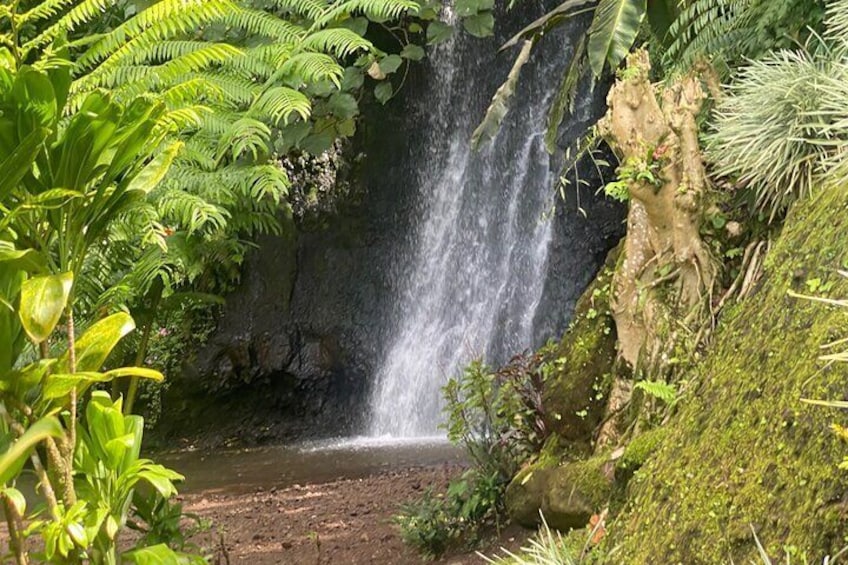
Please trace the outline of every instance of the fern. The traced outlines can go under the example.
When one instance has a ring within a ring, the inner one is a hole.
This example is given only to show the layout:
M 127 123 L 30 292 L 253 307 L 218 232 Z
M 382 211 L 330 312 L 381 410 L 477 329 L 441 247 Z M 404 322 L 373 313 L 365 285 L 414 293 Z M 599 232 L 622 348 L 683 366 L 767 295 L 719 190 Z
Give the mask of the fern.
M 66 112 L 78 112 L 89 93 L 108 89 L 113 99 L 128 104 L 137 98 L 154 98 L 166 107 L 156 126 L 161 151 L 182 145 L 166 178 L 112 232 L 86 265 L 103 285 L 85 290 L 89 304 L 128 304 L 141 299 L 154 278 L 167 281 L 167 285 L 198 284 L 213 288 L 216 276 L 232 282 L 249 245 L 247 238 L 280 231 L 280 209 L 285 207 L 290 183 L 284 170 L 276 163 L 275 144 L 292 126 L 305 130 L 304 140 L 313 126 L 313 103 L 331 110 L 315 120 L 334 135 L 355 130 L 349 125 L 339 125 L 356 113 L 356 98 L 340 93 L 345 70 L 356 55 L 368 54 L 356 62 L 364 66 L 384 55 L 359 33 L 339 25 L 356 14 L 382 21 L 417 12 L 418 3 L 411 0 L 268 0 L 260 4 L 247 0 L 155 0 L 138 13 L 122 21 L 113 1 L 101 0 L 46 0 L 26 3 L 26 11 L 15 12 L 18 4 L 0 7 L 0 45 L 8 49 L 13 65 L 26 61 L 43 68 L 63 66 L 61 42 L 68 36 L 73 77 Z M 13 37 L 6 23 L 13 17 L 22 33 Z
M 658 381 L 640 381 L 635 384 L 634 388 L 644 391 L 647 394 L 662 401 L 667 404 L 671 404 L 677 399 L 677 391 L 674 386 L 664 382 Z

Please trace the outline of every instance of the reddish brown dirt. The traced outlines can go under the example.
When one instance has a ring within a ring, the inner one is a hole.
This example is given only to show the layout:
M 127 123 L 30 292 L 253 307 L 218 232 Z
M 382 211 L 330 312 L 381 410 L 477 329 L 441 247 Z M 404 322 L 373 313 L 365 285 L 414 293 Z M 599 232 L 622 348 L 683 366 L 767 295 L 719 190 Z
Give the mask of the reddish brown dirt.
M 324 484 L 298 485 L 285 489 L 256 492 L 248 495 L 212 494 L 196 494 L 184 496 L 185 510 L 213 520 L 212 529 L 192 540 L 203 547 L 216 549 L 216 563 L 285 564 L 299 565 L 418 564 L 425 561 L 402 542 L 397 527 L 391 523 L 392 516 L 397 513 L 400 505 L 413 500 L 429 487 L 443 491 L 450 478 L 462 471 L 456 465 L 434 468 L 416 468 L 387 472 L 360 479 L 345 479 Z M 510 528 L 503 532 L 500 540 L 493 540 L 483 549 L 490 556 L 502 545 L 514 550 L 526 539 L 527 533 L 516 528 Z M 430 563 L 461 565 L 485 562 L 473 552 L 448 556 Z

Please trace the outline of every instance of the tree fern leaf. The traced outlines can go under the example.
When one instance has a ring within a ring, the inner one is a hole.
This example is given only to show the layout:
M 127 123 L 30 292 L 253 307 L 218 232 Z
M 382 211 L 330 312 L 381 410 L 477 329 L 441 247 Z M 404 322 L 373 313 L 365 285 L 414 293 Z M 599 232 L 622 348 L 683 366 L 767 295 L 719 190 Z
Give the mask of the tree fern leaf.
M 299 91 L 289 88 L 280 86 L 267 89 L 257 100 L 251 109 L 251 113 L 271 116 L 276 123 L 281 123 L 288 120 L 294 113 L 304 120 L 308 119 L 311 112 L 311 104 L 308 98 Z
M 358 51 L 368 51 L 373 47 L 371 42 L 350 30 L 342 28 L 335 28 L 321 30 L 311 34 L 303 40 L 301 45 L 303 49 L 316 51 L 333 54 L 340 58 L 344 58 Z

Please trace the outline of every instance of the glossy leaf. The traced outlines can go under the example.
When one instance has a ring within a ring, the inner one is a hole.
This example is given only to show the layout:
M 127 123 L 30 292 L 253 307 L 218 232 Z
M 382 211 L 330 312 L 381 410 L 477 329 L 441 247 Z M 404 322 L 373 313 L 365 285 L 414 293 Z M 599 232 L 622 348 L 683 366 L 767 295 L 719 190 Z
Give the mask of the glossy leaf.
M 93 372 L 79 372 L 72 374 L 67 374 L 59 373 L 48 375 L 45 380 L 42 390 L 42 397 L 47 400 L 50 400 L 67 397 L 75 388 L 79 393 L 83 391 L 93 384 L 100 382 L 106 382 L 112 380 L 103 373 Z
M 138 190 L 146 194 L 153 190 L 165 177 L 178 153 L 182 150 L 183 142 L 176 142 L 160 153 L 135 176 L 129 184 L 126 190 Z
M 18 250 L 10 242 L 0 241 L 0 263 L 3 269 L 18 270 L 34 273 L 43 272 L 46 268 L 46 261 L 43 255 L 31 249 Z
M 646 0 L 601 0 L 595 12 L 594 18 L 588 34 L 587 50 L 591 68 L 596 76 L 600 76 L 607 61 L 614 70 L 629 52 L 633 45 L 646 12 Z
M 61 426 L 55 417 L 47 417 L 35 423 L 19 438 L 12 444 L 11 448 L 0 456 L 0 485 L 5 484 L 15 476 L 23 465 L 32 449 L 40 442 L 50 437 L 58 437 L 62 435 L 63 431 Z
M 73 284 L 73 273 L 64 273 L 57 275 L 44 275 L 28 279 L 22 284 L 19 314 L 21 322 L 27 334 L 33 342 L 40 343 L 47 339 L 57 325 L 66 306 Z
M 141 367 L 124 367 L 107 371 L 103 374 L 110 380 L 122 377 L 136 377 L 148 379 L 160 382 L 164 380 L 164 375 L 160 372 L 152 369 Z
M 93 324 L 76 342 L 76 372 L 85 372 L 98 371 L 102 366 L 119 340 L 135 329 L 135 323 L 129 314 L 121 312 L 109 316 Z M 70 373 L 69 354 L 65 352 L 59 359 L 57 371 L 64 373 Z

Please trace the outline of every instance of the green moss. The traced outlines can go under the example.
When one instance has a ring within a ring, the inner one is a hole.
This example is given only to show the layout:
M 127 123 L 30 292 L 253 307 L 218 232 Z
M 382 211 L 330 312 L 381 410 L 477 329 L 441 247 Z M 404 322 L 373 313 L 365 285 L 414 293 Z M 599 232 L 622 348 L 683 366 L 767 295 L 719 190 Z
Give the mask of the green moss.
M 668 435 L 668 428 L 664 427 L 660 427 L 648 431 L 634 438 L 626 447 L 622 456 L 616 463 L 616 475 L 617 481 L 621 475 L 631 474 L 643 466 L 648 460 L 651 455 L 660 448 Z
M 619 255 L 619 247 L 610 253 L 604 266 L 594 281 L 577 303 L 573 322 L 557 348 L 556 354 L 558 358 L 555 374 L 547 381 L 543 400 L 546 413 L 546 425 L 567 441 L 589 443 L 596 428 L 603 416 L 616 354 L 614 323 L 609 308 L 609 296 L 613 267 Z
M 607 506 L 612 490 L 612 482 L 611 463 L 606 455 L 599 455 L 586 460 L 569 462 L 549 471 L 547 488 L 542 503 L 542 510 L 548 522 L 552 527 L 563 530 L 584 527 L 593 513 L 599 513 Z
M 686 378 L 697 385 L 682 399 L 680 411 L 671 422 L 658 450 L 633 477 L 627 506 L 610 527 L 607 546 L 619 546 L 615 563 L 749 563 L 757 556 L 751 525 L 771 555 L 781 555 L 783 545 L 796 546 L 814 560 L 835 552 L 846 544 L 842 502 L 848 485 L 848 475 L 836 468 L 846 448 L 828 429 L 831 422 L 846 424 L 846 413 L 807 405 L 800 398 L 844 399 L 847 372 L 845 364 L 827 366 L 817 359 L 821 345 L 844 335 L 848 320 L 845 310 L 787 296 L 789 288 L 805 293 L 808 281 L 816 277 L 824 284 L 834 281 L 827 295 L 834 297 L 848 296 L 848 287 L 834 271 L 848 263 L 848 191 L 841 189 L 822 190 L 815 198 L 796 205 L 766 263 L 765 274 L 752 295 L 725 311 L 707 357 Z M 642 446 L 635 446 L 629 456 L 638 455 Z

